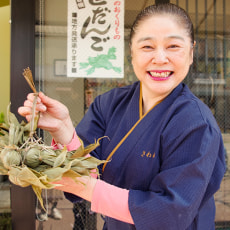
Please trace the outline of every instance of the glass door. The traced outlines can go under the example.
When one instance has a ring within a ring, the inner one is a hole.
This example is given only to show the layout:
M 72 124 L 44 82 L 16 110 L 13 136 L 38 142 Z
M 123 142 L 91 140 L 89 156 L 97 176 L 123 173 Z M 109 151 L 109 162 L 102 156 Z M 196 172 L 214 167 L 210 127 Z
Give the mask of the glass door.
M 68 31 L 67 20 L 67 0 L 36 0 L 36 23 L 35 27 L 36 39 L 35 77 L 37 88 L 42 91 L 47 95 L 64 103 L 69 109 L 74 125 L 77 125 L 96 96 L 116 87 L 130 84 L 137 80 L 133 72 L 131 61 L 131 56 L 129 50 L 129 30 L 138 12 L 146 6 L 155 3 L 155 1 L 125 0 L 124 38 L 125 42 L 124 51 L 124 78 L 120 79 L 112 78 L 75 78 L 67 77 L 67 35 Z M 226 162 L 229 167 L 230 141 L 230 118 L 229 114 L 230 106 L 229 92 L 230 88 L 230 44 L 229 40 L 230 28 L 230 3 L 226 0 L 202 0 L 198 1 L 178 0 L 169 1 L 176 4 L 187 10 L 193 21 L 195 29 L 196 45 L 195 50 L 194 63 L 188 76 L 185 81 L 194 93 L 210 107 L 222 131 L 226 149 Z M 101 216 L 90 212 L 90 207 L 88 203 L 84 202 L 77 204 L 73 204 L 64 199 L 63 194 L 52 192 L 46 192 L 43 197 L 49 206 L 48 218 L 43 216 L 38 206 L 36 209 L 37 218 L 36 225 L 36 229 L 49 229 L 53 228 L 57 229 L 102 229 L 103 220 Z M 230 210 L 229 183 L 229 171 L 227 171 L 220 189 L 216 196 L 217 213 L 216 218 L 216 229 L 230 229 L 230 221 L 229 214 Z M 51 138 L 45 131 L 43 134 L 45 142 L 49 145 Z

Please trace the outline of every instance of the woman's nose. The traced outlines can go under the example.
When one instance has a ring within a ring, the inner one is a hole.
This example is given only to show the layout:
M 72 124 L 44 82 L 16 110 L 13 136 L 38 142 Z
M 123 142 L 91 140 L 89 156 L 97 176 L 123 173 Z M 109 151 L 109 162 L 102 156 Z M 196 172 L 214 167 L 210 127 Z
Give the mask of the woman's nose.
M 169 59 L 168 59 L 166 51 L 163 49 L 158 49 L 156 50 L 155 51 L 153 55 L 152 62 L 152 63 L 157 64 L 161 64 L 168 63 L 169 61 Z

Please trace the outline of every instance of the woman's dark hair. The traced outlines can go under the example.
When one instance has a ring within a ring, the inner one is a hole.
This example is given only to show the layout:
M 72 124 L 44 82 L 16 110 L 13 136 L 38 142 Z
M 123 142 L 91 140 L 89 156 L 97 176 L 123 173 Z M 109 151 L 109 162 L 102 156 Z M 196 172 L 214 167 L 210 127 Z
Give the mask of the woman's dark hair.
M 151 5 L 142 10 L 137 16 L 131 28 L 130 37 L 130 44 L 132 43 L 132 39 L 140 23 L 146 19 L 147 19 L 155 15 L 170 15 L 174 16 L 177 20 L 178 24 L 182 25 L 187 31 L 189 36 L 190 36 L 192 44 L 193 46 L 194 40 L 194 33 L 193 24 L 189 16 L 185 10 L 176 5 L 170 3 L 167 3 L 163 4 Z

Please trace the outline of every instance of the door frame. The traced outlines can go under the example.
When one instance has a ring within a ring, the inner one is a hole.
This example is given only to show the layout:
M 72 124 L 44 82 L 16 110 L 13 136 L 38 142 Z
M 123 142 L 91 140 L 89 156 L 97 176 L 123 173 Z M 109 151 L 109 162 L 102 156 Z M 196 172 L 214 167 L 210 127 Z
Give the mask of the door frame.
M 35 0 L 11 0 L 11 50 L 10 83 L 10 90 L 11 112 L 15 114 L 19 121 L 23 119 L 17 112 L 19 106 L 22 106 L 25 99 L 27 95 L 31 90 L 28 85 L 22 74 L 24 69 L 28 67 L 32 70 L 32 73 L 34 73 L 35 67 Z M 24 188 L 20 187 L 16 185 L 12 184 L 11 187 L 11 204 L 12 226 L 14 230 L 28 229 L 32 230 L 35 229 L 35 208 L 36 198 L 31 186 Z

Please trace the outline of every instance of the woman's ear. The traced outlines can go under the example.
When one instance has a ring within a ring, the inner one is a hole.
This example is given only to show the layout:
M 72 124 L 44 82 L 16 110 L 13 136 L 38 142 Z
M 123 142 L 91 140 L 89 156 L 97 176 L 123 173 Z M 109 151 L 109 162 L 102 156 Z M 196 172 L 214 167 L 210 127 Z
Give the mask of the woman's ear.
M 196 41 L 194 41 L 193 45 L 193 49 L 196 45 Z
M 130 54 L 132 58 L 132 44 L 130 42 L 129 44 Z
M 130 54 L 131 58 L 131 63 L 133 66 L 133 56 L 132 49 L 132 45 L 133 44 L 129 43 Z
M 191 58 L 190 65 L 192 65 L 193 61 L 194 50 L 195 44 L 196 46 L 196 41 L 194 41 L 193 45 L 192 43 L 191 54 Z

